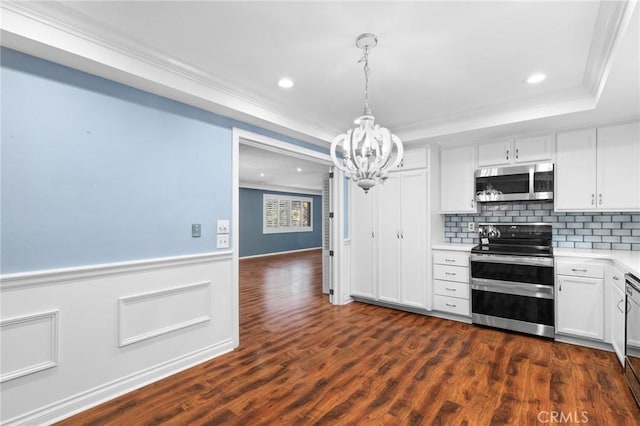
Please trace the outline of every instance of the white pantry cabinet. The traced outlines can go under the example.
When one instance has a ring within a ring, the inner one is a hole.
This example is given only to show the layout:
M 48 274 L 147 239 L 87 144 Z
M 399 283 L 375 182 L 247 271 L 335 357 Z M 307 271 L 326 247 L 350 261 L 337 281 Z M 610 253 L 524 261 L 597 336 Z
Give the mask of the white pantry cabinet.
M 555 194 L 555 209 L 561 211 L 586 211 L 590 210 L 613 211 L 640 211 L 640 169 L 638 165 L 640 161 L 640 126 L 638 122 L 600 128 L 558 133 L 555 174 L 556 189 Z
M 351 181 L 350 202 L 350 217 L 354 219 L 350 222 L 351 278 L 351 293 L 356 296 L 361 296 L 371 298 L 375 297 L 375 269 L 371 266 L 375 264 L 375 201 L 378 192 L 372 190 L 367 193 Z
M 398 303 L 407 306 L 426 308 L 427 291 L 426 278 L 426 248 L 427 205 L 426 201 L 427 177 L 425 170 L 416 170 L 392 174 L 384 185 L 380 187 L 378 203 L 378 215 L 379 221 L 377 245 L 377 251 L 380 261 L 378 265 L 378 296 L 381 301 Z
M 429 215 L 427 213 L 427 170 L 422 169 L 391 173 L 386 182 L 371 189 L 367 195 L 352 182 L 351 187 L 351 292 L 353 296 L 410 307 L 427 309 L 427 223 Z
M 464 213 L 477 212 L 477 204 L 475 200 L 475 178 L 474 178 L 476 159 L 476 146 L 466 146 L 446 149 L 441 150 L 440 187 L 440 207 L 441 213 Z
M 556 333 L 603 341 L 605 337 L 604 299 L 604 265 L 593 262 L 582 262 L 567 260 L 556 260 L 556 310 L 557 314 L 556 325 Z
M 478 144 L 478 167 L 497 166 L 539 161 L 551 160 L 553 155 L 553 137 L 549 135 L 504 140 L 493 142 Z

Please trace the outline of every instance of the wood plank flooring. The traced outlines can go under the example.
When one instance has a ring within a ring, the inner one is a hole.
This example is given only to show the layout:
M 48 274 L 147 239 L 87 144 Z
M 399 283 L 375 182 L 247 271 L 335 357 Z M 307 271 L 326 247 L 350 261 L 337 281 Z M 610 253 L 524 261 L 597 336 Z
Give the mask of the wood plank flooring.
M 586 348 L 358 303 L 337 307 L 330 305 L 321 291 L 321 256 L 319 252 L 304 253 L 240 260 L 240 347 L 235 351 L 113 400 L 64 421 L 60 425 L 331 425 L 526 425 L 545 424 L 640 425 L 640 412 L 632 398 L 613 353 Z

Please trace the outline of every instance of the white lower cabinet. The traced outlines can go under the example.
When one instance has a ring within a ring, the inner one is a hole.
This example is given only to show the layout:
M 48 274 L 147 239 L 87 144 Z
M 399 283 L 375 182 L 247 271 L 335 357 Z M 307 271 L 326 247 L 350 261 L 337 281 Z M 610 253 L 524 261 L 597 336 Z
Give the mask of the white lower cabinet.
M 556 333 L 603 341 L 605 337 L 604 294 L 604 265 L 590 262 L 581 263 L 569 261 L 556 261 L 556 310 L 557 314 L 556 325 Z
M 434 309 L 440 311 L 468 317 L 470 317 L 470 296 L 469 273 L 469 253 L 444 250 L 434 250 L 433 257 L 434 297 Z
M 609 313 L 610 339 L 614 350 L 622 366 L 624 366 L 625 336 L 625 319 L 626 315 L 625 308 L 625 300 L 626 302 L 624 273 L 614 266 L 608 266 L 606 270 L 605 279 L 605 284 L 609 292 Z

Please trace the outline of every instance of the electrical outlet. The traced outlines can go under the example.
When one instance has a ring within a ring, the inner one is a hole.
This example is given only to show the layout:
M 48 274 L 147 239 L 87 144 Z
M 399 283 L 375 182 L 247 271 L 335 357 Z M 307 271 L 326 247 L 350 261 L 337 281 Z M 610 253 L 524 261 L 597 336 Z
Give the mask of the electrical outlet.
M 229 229 L 229 220 L 217 220 L 217 234 L 227 234 L 230 232 Z
M 217 248 L 229 248 L 229 235 L 227 234 L 222 234 L 217 236 Z
M 193 238 L 197 238 L 201 237 L 201 224 L 192 224 L 192 236 Z
M 473 222 L 468 222 L 468 231 L 475 231 L 475 223 Z

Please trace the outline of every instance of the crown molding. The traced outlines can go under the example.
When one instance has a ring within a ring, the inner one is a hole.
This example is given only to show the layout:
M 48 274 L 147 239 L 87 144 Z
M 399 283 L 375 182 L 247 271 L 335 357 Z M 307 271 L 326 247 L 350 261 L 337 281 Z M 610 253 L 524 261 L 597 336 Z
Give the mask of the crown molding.
M 613 60 L 637 5 L 637 0 L 628 1 L 602 1 L 600 5 L 584 77 L 584 85 L 594 97 L 598 100 L 606 83 Z
M 305 122 L 290 111 L 279 112 L 277 107 L 255 98 L 196 68 L 167 56 L 124 36 L 59 3 L 49 2 L 31 2 L 3 1 L 0 5 L 2 16 L 0 27 L 3 45 L 48 60 L 194 106 L 208 111 L 274 131 L 324 147 L 328 147 L 333 135 L 310 123 Z M 83 30 L 88 21 L 92 33 Z

